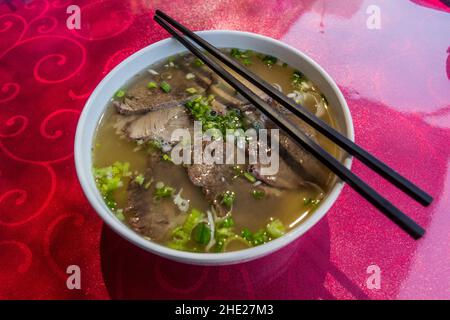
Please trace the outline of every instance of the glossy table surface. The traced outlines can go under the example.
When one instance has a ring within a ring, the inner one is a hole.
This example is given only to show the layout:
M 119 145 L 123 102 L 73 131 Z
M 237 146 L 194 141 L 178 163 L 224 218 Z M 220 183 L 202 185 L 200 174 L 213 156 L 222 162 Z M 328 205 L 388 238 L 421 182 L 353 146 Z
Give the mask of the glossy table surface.
M 81 30 L 68 30 L 66 9 L 73 1 L 55 0 L 2 1 L 0 3 L 0 298 L 38 299 L 109 298 L 344 299 L 450 298 L 450 177 L 448 168 L 450 151 L 450 6 L 439 0 L 353 0 L 345 1 L 299 0 L 116 1 L 76 1 L 81 8 Z M 178 264 L 142 251 L 124 240 L 104 226 L 83 195 L 76 176 L 73 158 L 73 143 L 77 120 L 86 100 L 96 85 L 114 66 L 134 52 L 168 35 L 150 19 L 156 7 L 162 9 L 195 30 L 226 29 L 251 31 L 278 39 L 305 52 L 325 68 L 341 88 L 353 115 L 357 142 L 433 195 L 435 200 L 428 208 L 421 207 L 356 161 L 352 169 L 427 229 L 427 233 L 420 241 L 414 241 L 347 186 L 327 216 L 304 236 L 285 248 L 267 257 L 248 263 L 224 267 L 198 267 Z M 81 272 L 81 290 L 69 290 L 66 285 L 68 265 L 79 265 Z M 381 270 L 380 289 L 366 285 L 372 270 L 370 265 Z

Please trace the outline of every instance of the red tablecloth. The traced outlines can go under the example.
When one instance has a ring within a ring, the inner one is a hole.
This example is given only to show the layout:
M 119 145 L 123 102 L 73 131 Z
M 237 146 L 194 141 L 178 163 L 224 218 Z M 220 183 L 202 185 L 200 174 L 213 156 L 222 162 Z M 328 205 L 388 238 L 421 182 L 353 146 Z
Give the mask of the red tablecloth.
M 289 0 L 126 1 L 2 0 L 0 4 L 0 298 L 64 299 L 79 298 L 232 298 L 339 299 L 450 298 L 450 191 L 449 161 L 450 121 L 450 11 L 444 0 L 389 1 L 385 0 L 311 1 Z M 89 94 L 110 69 L 132 53 L 168 35 L 151 20 L 155 8 L 161 8 L 193 29 L 232 29 L 256 32 L 279 39 L 307 53 L 327 70 L 342 89 L 353 114 L 357 142 L 431 193 L 436 199 L 430 207 L 422 208 L 355 161 L 353 170 L 380 190 L 427 229 L 427 235 L 419 241 L 414 241 L 348 187 L 325 218 L 302 238 L 277 253 L 253 262 L 227 267 L 196 267 L 174 263 L 145 252 L 124 241 L 104 225 L 84 197 L 76 177 L 73 158 L 73 140 L 78 117 Z M 81 30 L 70 31 L 66 26 L 67 7 L 70 3 L 81 6 Z M 66 267 L 73 264 L 81 267 L 81 290 L 69 290 L 66 286 Z M 381 270 L 381 289 L 369 289 L 366 285 L 369 265 L 377 265 Z M 381 20 L 380 30 L 367 28 L 367 21 L 378 9 Z

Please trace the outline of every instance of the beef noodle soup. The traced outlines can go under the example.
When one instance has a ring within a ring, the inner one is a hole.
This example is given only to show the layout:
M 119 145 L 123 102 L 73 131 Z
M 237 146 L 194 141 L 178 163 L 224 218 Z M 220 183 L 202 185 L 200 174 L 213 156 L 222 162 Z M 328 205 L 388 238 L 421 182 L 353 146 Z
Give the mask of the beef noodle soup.
M 278 170 L 272 174 L 263 174 L 266 163 L 255 162 L 215 164 L 191 162 L 178 163 L 173 157 L 175 146 L 182 146 L 185 153 L 193 147 L 183 139 L 174 140 L 172 134 L 177 129 L 184 129 L 191 133 L 195 131 L 194 124 L 200 122 L 200 133 L 213 129 L 220 134 L 208 137 L 222 147 L 225 143 L 223 132 L 239 137 L 245 129 L 270 130 L 269 139 L 275 136 L 276 126 L 190 53 L 183 53 L 155 64 L 142 71 L 116 92 L 100 121 L 93 145 L 93 172 L 99 190 L 108 206 L 116 217 L 146 239 L 179 250 L 195 252 L 227 252 L 257 246 L 279 237 L 308 219 L 335 183 L 335 176 L 317 160 L 290 140 L 282 131 L 278 131 Z M 301 104 L 330 125 L 335 126 L 330 114 L 327 101 L 315 85 L 301 73 L 274 57 L 237 49 L 224 51 L 297 102 Z M 335 146 L 259 91 L 260 97 L 300 127 L 326 150 L 337 158 L 339 151 Z M 241 154 L 245 160 L 249 159 L 250 140 L 247 136 L 231 144 L 236 155 Z M 256 146 L 271 156 L 276 148 L 269 142 L 263 143 L 259 139 Z M 200 149 L 206 150 L 208 143 L 201 143 Z M 192 154 L 182 159 L 192 160 Z M 257 92 L 251 85 L 243 81 Z

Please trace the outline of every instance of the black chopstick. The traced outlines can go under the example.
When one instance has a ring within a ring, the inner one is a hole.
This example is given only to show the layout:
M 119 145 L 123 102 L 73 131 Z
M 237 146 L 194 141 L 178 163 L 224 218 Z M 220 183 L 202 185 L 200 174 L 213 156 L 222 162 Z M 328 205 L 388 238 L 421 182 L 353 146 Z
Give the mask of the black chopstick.
M 368 152 L 353 142 L 336 130 L 310 112 L 305 108 L 299 104 L 297 104 L 281 92 L 255 74 L 243 67 L 237 62 L 231 59 L 215 47 L 172 18 L 160 10 L 156 10 L 156 15 L 161 17 L 199 45 L 215 57 L 268 95 L 283 106 L 335 143 L 380 175 L 418 202 L 425 206 L 429 205 L 434 199 L 424 191 Z
M 297 126 L 285 118 L 278 112 L 245 86 L 217 63 L 204 54 L 193 44 L 187 40 L 181 35 L 164 20 L 160 16 L 156 15 L 153 19 L 165 29 L 191 52 L 206 64 L 209 68 L 215 72 L 250 102 L 263 112 L 270 119 L 283 130 L 290 135 L 293 140 L 308 151 L 360 194 L 400 227 L 415 239 L 420 238 L 425 232 L 425 230 L 378 193 L 348 169 L 300 130 Z

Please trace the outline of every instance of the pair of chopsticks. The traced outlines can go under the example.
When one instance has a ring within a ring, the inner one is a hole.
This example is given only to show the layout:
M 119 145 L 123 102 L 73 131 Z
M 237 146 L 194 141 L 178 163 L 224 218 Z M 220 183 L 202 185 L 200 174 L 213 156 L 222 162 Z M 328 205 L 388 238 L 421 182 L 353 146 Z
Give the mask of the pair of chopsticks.
M 293 141 L 308 151 L 338 176 L 401 228 L 415 239 L 422 237 L 425 230 L 378 193 L 300 130 L 296 125 L 285 118 L 228 72 L 219 64 L 204 53 L 187 38 L 191 40 L 204 49 L 218 60 L 236 72 L 276 101 L 336 144 L 414 199 L 426 207 L 433 201 L 432 197 L 369 153 L 337 131 L 300 105 L 295 103 L 281 92 L 265 81 L 235 61 L 231 59 L 212 45 L 161 11 L 156 9 L 154 20 L 159 24 L 192 53 L 206 64 L 212 70 L 216 73 L 245 98 L 262 112 L 293 139 Z

